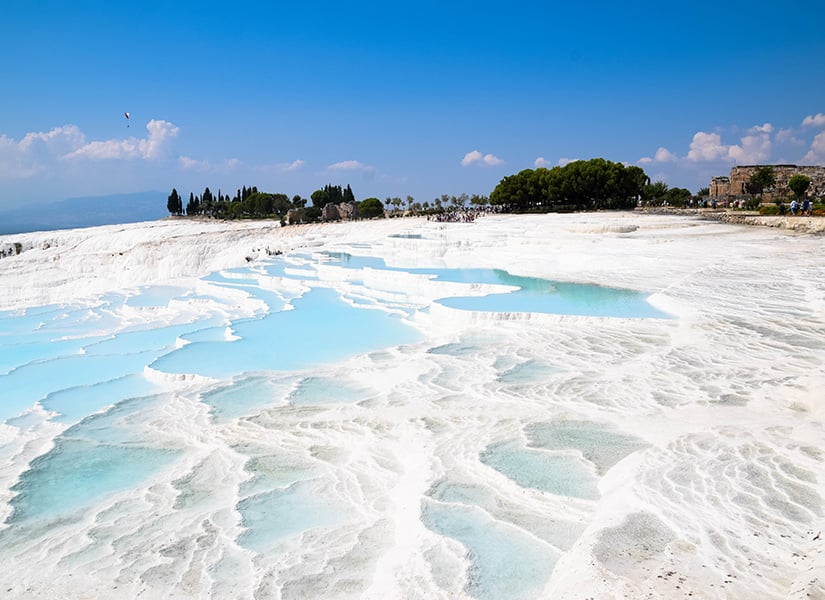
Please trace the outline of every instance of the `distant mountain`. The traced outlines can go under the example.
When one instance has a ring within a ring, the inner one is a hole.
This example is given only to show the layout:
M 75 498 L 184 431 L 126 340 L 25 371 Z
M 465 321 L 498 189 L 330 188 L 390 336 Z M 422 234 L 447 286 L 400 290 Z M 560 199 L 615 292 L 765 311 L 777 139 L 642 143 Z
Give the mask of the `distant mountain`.
M 168 194 L 156 190 L 136 193 L 74 198 L 0 213 L 0 234 L 4 234 L 77 228 L 155 220 L 169 216 L 166 207 Z

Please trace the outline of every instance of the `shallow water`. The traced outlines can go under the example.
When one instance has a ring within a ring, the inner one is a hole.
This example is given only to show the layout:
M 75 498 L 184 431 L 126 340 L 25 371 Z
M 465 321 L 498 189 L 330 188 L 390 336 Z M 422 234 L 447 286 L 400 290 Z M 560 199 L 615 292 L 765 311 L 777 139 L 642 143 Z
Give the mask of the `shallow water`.
M 712 567 L 747 575 L 749 559 L 778 581 L 787 577 L 770 552 L 794 556 L 787 539 L 802 539 L 824 512 L 816 475 L 825 458 L 817 449 L 817 435 L 784 414 L 752 425 L 748 404 L 796 384 L 770 365 L 787 350 L 803 373 L 820 331 L 812 316 L 791 335 L 768 313 L 751 314 L 741 308 L 742 290 L 715 298 L 732 316 L 698 324 L 659 312 L 638 292 L 514 276 L 500 269 L 451 269 L 423 254 L 415 268 L 388 267 L 378 241 L 338 251 L 289 255 L 211 274 L 193 285 L 143 286 L 64 306 L 37 307 L 0 314 L 0 482 L 4 487 L 0 554 L 9 568 L 0 585 L 22 598 L 27 588 L 56 598 L 94 589 L 94 596 L 287 598 L 291 597 L 552 598 L 565 568 L 578 576 L 597 560 L 623 584 L 638 580 L 637 564 L 664 565 L 668 551 L 686 566 L 699 559 L 684 548 L 701 547 Z M 405 234 L 391 243 L 430 245 L 429 234 Z M 690 278 L 668 292 L 676 298 L 697 296 Z M 771 360 L 749 354 L 747 369 L 734 351 L 759 347 Z M 645 507 L 614 518 L 609 510 L 635 501 Z M 708 270 L 715 287 L 731 280 L 731 273 Z M 759 546 L 749 527 L 766 531 L 771 546 Z M 764 597 L 781 597 L 775 584 L 764 585 Z M 509 319 L 523 310 L 544 318 Z M 674 597 L 660 586 L 653 597 Z
M 416 339 L 415 331 L 396 318 L 383 312 L 354 308 L 338 300 L 339 293 L 329 289 L 317 288 L 292 301 L 293 310 L 283 310 L 283 306 L 270 306 L 271 311 L 261 318 L 240 321 L 232 324 L 233 340 L 197 340 L 163 355 L 150 366 L 165 373 L 195 374 L 218 379 L 223 379 L 249 371 L 292 371 L 342 359 L 357 354 L 400 343 L 409 343 Z
M 522 529 L 492 519 L 489 514 L 473 506 L 459 506 L 425 501 L 422 512 L 422 520 L 429 528 L 438 533 L 456 539 L 467 548 L 470 565 L 466 591 L 471 597 L 492 600 L 500 598 L 527 599 L 539 595 L 558 557 L 558 553 L 548 546 L 539 542 Z
M 468 268 L 454 269 L 438 268 L 401 269 L 388 267 L 383 259 L 373 257 L 355 256 L 345 253 L 325 253 L 331 263 L 341 265 L 349 269 L 362 269 L 366 268 L 428 276 L 438 281 L 458 283 L 499 285 L 514 289 L 478 296 L 441 298 L 437 301 L 446 306 L 463 310 L 495 312 L 523 312 L 631 318 L 669 318 L 666 314 L 652 306 L 647 300 L 647 295 L 636 291 L 593 285 L 551 281 L 545 279 L 513 275 L 502 269 L 474 269 Z

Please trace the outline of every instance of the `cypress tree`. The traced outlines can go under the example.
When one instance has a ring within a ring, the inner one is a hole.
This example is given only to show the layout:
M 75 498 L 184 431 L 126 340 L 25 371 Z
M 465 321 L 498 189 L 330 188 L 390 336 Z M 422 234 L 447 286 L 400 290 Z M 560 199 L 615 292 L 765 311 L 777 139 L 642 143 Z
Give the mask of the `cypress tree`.
M 175 215 L 180 214 L 181 210 L 180 208 L 182 203 L 177 191 L 174 187 L 167 201 L 167 209 L 169 213 Z

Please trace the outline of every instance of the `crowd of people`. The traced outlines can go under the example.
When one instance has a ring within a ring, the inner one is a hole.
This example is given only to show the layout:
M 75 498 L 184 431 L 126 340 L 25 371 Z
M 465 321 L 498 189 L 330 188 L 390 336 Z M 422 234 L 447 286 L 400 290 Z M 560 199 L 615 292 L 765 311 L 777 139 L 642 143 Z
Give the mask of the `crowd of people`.
M 483 208 L 472 208 L 464 207 L 447 209 L 443 212 L 427 216 L 427 220 L 439 222 L 464 223 L 474 222 L 476 218 L 494 212 L 502 212 L 499 207 L 487 206 Z

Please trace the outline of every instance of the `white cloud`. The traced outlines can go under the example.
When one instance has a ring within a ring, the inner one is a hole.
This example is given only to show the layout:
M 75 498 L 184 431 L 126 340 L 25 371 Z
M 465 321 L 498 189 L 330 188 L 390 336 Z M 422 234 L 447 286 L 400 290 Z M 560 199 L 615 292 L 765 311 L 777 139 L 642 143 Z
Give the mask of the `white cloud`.
M 143 158 L 150 159 L 154 159 L 158 158 L 165 153 L 168 143 L 179 134 L 179 128 L 171 123 L 164 120 L 152 120 L 146 125 L 150 135 L 145 144 L 142 144 Z
M 722 144 L 720 135 L 716 133 L 698 132 L 694 135 L 687 157 L 690 161 L 711 161 L 729 158 L 729 147 Z
M 659 147 L 653 157 L 647 157 L 641 158 L 638 162 L 641 164 L 648 164 L 659 163 L 674 162 L 678 160 L 678 157 L 667 149 L 663 147 Z
M 376 171 L 375 167 L 368 165 L 356 160 L 348 160 L 335 163 L 328 166 L 327 169 L 331 171 L 341 171 L 360 172 L 369 175 L 374 175 Z
M 355 171 L 364 169 L 366 165 L 356 160 L 348 160 L 346 161 L 342 161 L 329 165 L 327 169 L 331 170 Z
M 295 171 L 301 169 L 305 165 L 305 161 L 300 159 L 296 159 L 292 163 L 281 165 L 280 166 L 283 171 L 289 171 L 287 172 Z
M 149 133 L 148 137 L 140 139 L 134 137 L 101 141 L 94 141 L 84 145 L 71 152 L 64 155 L 66 159 L 111 160 L 116 159 L 134 159 L 155 160 L 161 158 L 167 151 L 172 140 L 177 136 L 179 129 L 171 123 L 163 120 L 151 120 L 146 127 Z
M 35 175 L 53 167 L 59 157 L 80 147 L 85 143 L 85 137 L 77 126 L 71 125 L 55 128 L 48 132 L 27 133 L 19 142 L 4 135 L 0 135 L 0 178 L 7 179 L 24 179 Z
M 806 142 L 796 137 L 796 134 L 793 129 L 780 129 L 775 136 L 775 141 L 785 144 L 803 145 Z
M 491 154 L 482 155 L 482 153 L 477 150 L 473 150 L 465 155 L 461 162 L 462 167 L 466 167 L 475 164 L 487 166 L 497 166 L 503 164 L 504 161 Z
M 803 157 L 802 162 L 805 164 L 817 164 L 815 165 L 825 164 L 825 131 L 824 131 L 817 134 L 814 138 L 807 154 Z
M 770 158 L 772 145 L 769 135 L 765 133 L 746 136 L 741 139 L 741 145 L 734 145 L 729 147 L 729 156 L 735 160 L 740 164 L 758 164 L 766 162 Z
M 764 133 L 770 133 L 774 131 L 773 125 L 769 123 L 765 123 L 764 125 L 760 126 L 755 126 L 750 129 L 749 133 L 753 134 Z
M 773 127 L 769 124 L 751 128 L 752 134 L 742 137 L 739 145 L 726 145 L 721 142 L 721 137 L 718 133 L 696 132 L 690 145 L 690 150 L 687 156 L 688 160 L 697 162 L 704 161 L 735 161 L 740 164 L 756 164 L 764 162 L 770 158 L 772 147 L 772 142 L 770 137 Z
M 817 113 L 816 115 L 811 115 L 807 116 L 803 119 L 802 126 L 805 127 L 819 127 L 825 125 L 825 114 L 821 113 Z
M 237 169 L 243 166 L 243 162 L 235 158 L 226 159 L 218 163 L 213 163 L 207 160 L 200 160 L 185 156 L 178 157 L 178 163 L 181 169 L 185 170 L 201 172 L 229 172 Z
M 147 125 L 147 137 L 140 139 L 133 137 L 103 141 L 87 141 L 81 130 L 76 125 L 66 125 L 47 132 L 38 132 L 28 133 L 18 142 L 4 135 L 0 135 L 0 179 L 25 179 L 45 172 L 51 177 L 59 177 L 65 173 L 60 164 L 61 160 L 77 161 L 84 160 L 140 159 L 154 161 L 166 155 L 172 140 L 178 135 L 178 128 L 169 122 L 161 120 L 152 120 Z
M 251 165 L 250 169 L 255 172 L 271 174 L 269 175 L 295 172 L 303 169 L 306 164 L 305 160 L 297 159 L 291 162 L 271 163 L 259 165 Z
M 131 158 L 137 158 L 139 155 L 139 141 L 135 138 L 120 140 L 93 141 L 72 152 L 65 155 L 64 158 L 69 159 L 83 159 L 97 160 Z
M 77 126 L 71 125 L 67 125 L 62 127 L 56 128 L 46 133 L 30 133 L 26 135 L 20 143 L 20 149 L 27 152 L 34 151 L 39 147 L 43 147 L 48 149 L 49 153 L 57 155 L 70 151 L 82 145 L 85 141 L 85 137 Z
M 206 161 L 199 161 L 186 156 L 180 156 L 178 160 L 180 167 L 185 170 L 203 170 L 203 168 L 206 164 Z
M 534 162 L 535 168 L 546 168 L 556 166 L 563 166 L 580 159 L 560 158 L 555 165 L 550 161 L 542 157 L 538 157 Z
M 479 151 L 475 150 L 465 154 L 465 155 L 461 162 L 462 166 L 468 166 L 473 163 L 481 161 L 483 159 L 483 155 Z

